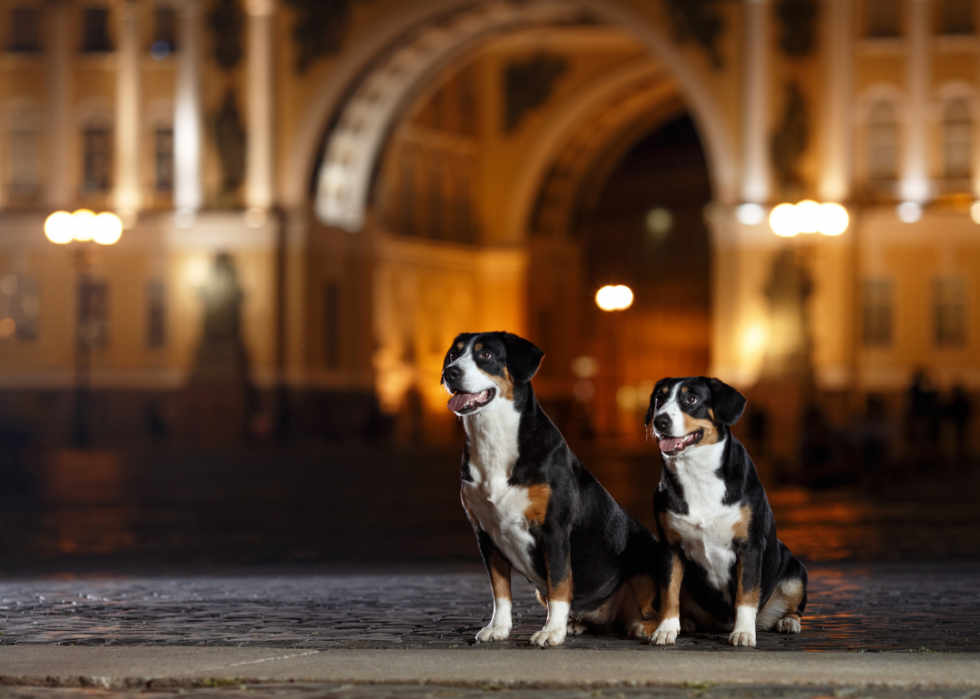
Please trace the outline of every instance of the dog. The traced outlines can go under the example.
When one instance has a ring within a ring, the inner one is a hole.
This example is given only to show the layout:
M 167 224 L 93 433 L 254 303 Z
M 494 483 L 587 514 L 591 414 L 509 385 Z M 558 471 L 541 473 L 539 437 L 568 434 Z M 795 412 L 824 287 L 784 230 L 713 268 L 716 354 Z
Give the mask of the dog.
M 461 500 L 474 530 L 495 598 L 491 623 L 476 634 L 477 642 L 507 640 L 512 627 L 511 570 L 527 578 L 548 613 L 546 625 L 531 637 L 531 643 L 542 647 L 562 644 L 567 636 L 621 621 L 631 635 L 642 634 L 649 617 L 655 613 L 658 588 L 655 577 L 660 546 L 652 533 L 623 510 L 572 453 L 561 434 L 538 403 L 530 383 L 545 354 L 531 342 L 509 332 L 460 333 L 445 356 L 441 382 L 452 395 L 447 408 L 462 418 L 467 437 L 461 464 Z
M 717 626 L 730 631 L 729 644 L 736 646 L 756 646 L 756 629 L 799 634 L 806 602 L 808 576 L 805 568 L 777 537 L 774 517 L 756 469 L 744 446 L 731 434 L 730 427 L 741 417 L 747 401 L 740 392 L 717 379 L 702 377 L 660 379 L 654 388 L 644 423 L 657 439 L 663 462 L 662 477 L 653 499 L 658 535 L 668 551 L 662 571 L 660 621 L 650 640 L 657 645 L 673 645 L 681 628 L 680 610 L 698 626 Z

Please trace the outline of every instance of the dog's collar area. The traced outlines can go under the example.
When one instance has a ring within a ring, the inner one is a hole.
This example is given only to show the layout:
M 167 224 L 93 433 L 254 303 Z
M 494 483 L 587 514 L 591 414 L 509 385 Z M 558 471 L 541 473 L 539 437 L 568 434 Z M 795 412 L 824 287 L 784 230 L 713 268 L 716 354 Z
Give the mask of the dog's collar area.
M 496 389 L 490 388 L 474 393 L 456 392 L 448 402 L 447 407 L 456 414 L 463 415 L 469 414 L 476 411 L 490 403 L 496 395 Z
M 698 444 L 704 436 L 704 428 L 697 430 L 682 437 L 663 437 L 659 439 L 659 448 L 664 455 L 673 456 L 679 454 L 689 447 Z

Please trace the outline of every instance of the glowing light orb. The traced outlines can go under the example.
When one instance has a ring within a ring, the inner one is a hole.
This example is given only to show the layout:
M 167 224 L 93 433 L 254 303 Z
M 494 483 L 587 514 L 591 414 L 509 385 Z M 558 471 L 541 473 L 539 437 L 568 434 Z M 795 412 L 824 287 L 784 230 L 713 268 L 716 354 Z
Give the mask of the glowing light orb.
M 95 217 L 93 229 L 92 238 L 96 243 L 103 245 L 111 245 L 116 243 L 121 237 L 123 230 L 123 224 L 120 218 L 115 214 L 108 212 L 104 212 L 99 214 Z
M 631 306 L 634 299 L 634 295 L 630 288 L 624 285 L 607 285 L 598 290 L 595 297 L 596 303 L 601 310 L 609 311 L 625 310 Z
M 44 230 L 46 237 L 52 242 L 61 245 L 69 243 L 74 237 L 74 221 L 71 213 L 64 211 L 57 211 L 48 216 L 45 221 Z
M 771 228 L 774 233 L 782 237 L 793 237 L 800 233 L 800 229 L 796 207 L 791 204 L 785 203 L 777 206 L 770 212 L 769 223 Z
M 849 223 L 849 216 L 847 210 L 839 204 L 835 203 L 825 203 L 821 205 L 821 220 L 819 232 L 827 236 L 838 236 L 844 233 L 848 227 Z

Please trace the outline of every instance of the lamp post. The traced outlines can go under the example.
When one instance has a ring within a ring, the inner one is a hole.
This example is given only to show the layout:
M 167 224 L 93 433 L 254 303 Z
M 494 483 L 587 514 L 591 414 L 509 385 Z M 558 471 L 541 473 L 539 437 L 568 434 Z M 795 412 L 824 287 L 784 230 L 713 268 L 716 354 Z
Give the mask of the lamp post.
M 79 209 L 73 213 L 59 211 L 49 215 L 44 224 L 44 232 L 49 241 L 57 245 L 68 245 L 75 241 L 74 258 L 77 280 L 76 327 L 74 347 L 74 396 L 72 434 L 72 446 L 80 449 L 90 445 L 88 414 L 88 404 L 90 381 L 91 349 L 99 339 L 100 321 L 91 317 L 92 297 L 91 269 L 95 264 L 100 246 L 114 245 L 122 237 L 123 225 L 118 216 L 110 212 L 97 213 L 86 209 Z
M 618 318 L 618 312 L 626 310 L 633 304 L 634 294 L 628 286 L 622 285 L 607 285 L 600 288 L 595 295 L 595 301 L 598 308 L 606 313 L 612 326 L 606 345 L 608 349 L 605 363 L 609 368 L 607 374 L 608 385 L 604 402 L 604 409 L 612 432 L 618 432 L 618 413 L 616 408 L 619 377 L 617 350 L 621 343 Z

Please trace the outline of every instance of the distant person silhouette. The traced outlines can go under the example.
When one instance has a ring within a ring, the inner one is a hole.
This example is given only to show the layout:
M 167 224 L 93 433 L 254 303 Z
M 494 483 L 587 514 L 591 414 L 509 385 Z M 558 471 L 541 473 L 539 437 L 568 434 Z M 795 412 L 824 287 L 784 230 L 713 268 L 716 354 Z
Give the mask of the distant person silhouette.
M 954 433 L 955 445 L 955 458 L 957 462 L 957 470 L 966 470 L 969 456 L 968 451 L 968 428 L 973 407 L 964 387 L 961 383 L 953 387 L 951 399 L 945 407 L 945 415 L 952 424 Z
M 936 461 L 939 439 L 940 413 L 936 394 L 925 370 L 919 369 L 914 375 L 908 394 L 909 400 L 907 418 L 908 436 L 913 463 L 916 469 L 923 469 L 930 459 Z
M 893 428 L 888 419 L 887 413 L 883 399 L 878 395 L 870 393 L 867 397 L 865 412 L 858 426 L 858 441 L 860 462 L 859 467 L 864 476 L 873 476 L 884 470 L 889 460 L 893 435 Z

